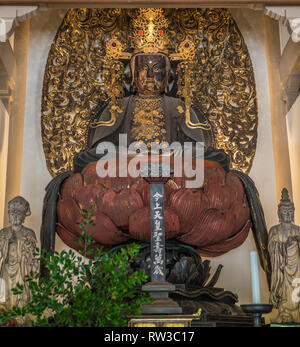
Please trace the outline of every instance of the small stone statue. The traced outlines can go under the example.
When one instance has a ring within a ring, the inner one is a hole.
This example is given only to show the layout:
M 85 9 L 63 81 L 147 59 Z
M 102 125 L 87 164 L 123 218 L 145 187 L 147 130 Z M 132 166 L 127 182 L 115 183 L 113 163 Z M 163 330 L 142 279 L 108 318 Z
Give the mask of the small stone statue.
M 9 223 L 10 221 L 11 226 L 5 228 L 0 231 L 0 294 L 2 293 L 0 300 L 4 305 L 8 309 L 15 305 L 20 306 L 24 306 L 30 299 L 30 291 L 25 281 L 25 276 L 30 274 L 31 271 L 36 272 L 38 271 L 38 263 L 34 257 L 34 252 L 37 242 L 35 234 L 32 230 L 27 228 L 22 225 L 26 217 L 31 214 L 29 203 L 22 196 L 17 196 L 8 203 Z M 19 283 L 25 287 L 21 295 L 14 295 L 11 290 L 16 287 L 17 283 Z
M 286 188 L 283 188 L 281 200 L 278 206 L 278 215 L 280 224 L 276 225 L 271 228 L 269 233 L 268 248 L 271 257 L 272 273 L 271 286 L 270 301 L 278 311 L 278 316 L 275 321 L 279 323 L 300 323 L 300 300 L 298 286 L 300 282 L 300 227 L 293 224 L 294 220 L 294 204 L 290 199 Z

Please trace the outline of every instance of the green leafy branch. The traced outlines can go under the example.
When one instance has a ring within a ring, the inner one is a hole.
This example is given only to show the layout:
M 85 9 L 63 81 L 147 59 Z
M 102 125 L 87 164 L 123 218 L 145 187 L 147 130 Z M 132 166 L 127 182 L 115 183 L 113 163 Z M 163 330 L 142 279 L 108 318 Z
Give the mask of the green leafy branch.
M 100 248 L 95 248 L 91 235 L 87 233 L 88 227 L 93 224 L 94 209 L 90 208 L 89 210 L 82 210 L 82 219 L 80 223 L 82 232 L 81 241 L 85 244 L 83 255 L 93 254 L 93 258 L 87 259 L 71 250 L 52 254 L 42 251 L 35 255 L 38 261 L 42 262 L 46 269 L 47 276 L 43 276 L 39 273 L 32 273 L 25 278 L 26 282 L 31 292 L 31 300 L 23 307 L 15 307 L 0 312 L 0 324 L 5 324 L 10 318 L 29 317 L 32 326 L 45 326 L 76 327 L 87 326 L 91 327 L 126 326 L 130 315 L 141 314 L 141 305 L 152 301 L 149 296 L 141 291 L 141 285 L 147 281 L 147 277 L 143 270 L 134 271 L 130 265 L 136 260 L 140 246 L 131 244 L 114 252 L 105 252 Z M 22 294 L 24 287 L 19 284 L 13 291 L 14 295 Z

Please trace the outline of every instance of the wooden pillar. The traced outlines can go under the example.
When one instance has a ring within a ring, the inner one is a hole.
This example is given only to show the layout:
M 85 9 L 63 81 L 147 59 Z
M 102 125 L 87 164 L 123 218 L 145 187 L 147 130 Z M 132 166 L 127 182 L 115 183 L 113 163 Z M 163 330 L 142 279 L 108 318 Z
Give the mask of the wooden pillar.
M 6 197 L 7 168 L 8 156 L 8 145 L 9 131 L 10 117 L 11 105 L 13 98 L 13 94 L 15 83 L 15 77 L 16 67 L 14 54 L 12 46 L 13 44 L 13 35 L 10 39 L 0 42 L 0 230 L 4 225 Z
M 23 140 L 24 121 L 25 109 L 26 83 L 27 69 L 27 61 L 30 26 L 29 20 L 26 20 L 17 26 L 14 33 L 14 54 L 16 62 L 16 73 L 15 82 L 14 99 L 11 105 L 9 130 L 8 145 L 7 177 L 6 184 L 5 209 L 4 224 L 7 226 L 8 222 L 7 205 L 8 201 L 20 193 L 21 175 L 22 162 Z M 33 170 L 34 168 L 34 157 L 33 160 Z
M 287 131 L 285 112 L 285 104 L 283 100 L 280 71 L 280 62 L 281 56 L 279 30 L 279 22 L 266 16 L 265 17 L 265 33 L 266 51 L 268 67 L 268 72 L 270 96 L 271 123 L 272 127 L 272 135 L 274 158 L 276 185 L 276 192 L 278 201 L 280 200 L 282 187 L 286 187 L 290 193 L 291 198 L 292 196 L 292 186 L 289 153 Z
M 8 144 L 9 122 L 9 115 L 5 106 L 0 98 L 0 230 L 4 225 L 4 215 L 6 200 L 5 198 L 6 194 L 7 166 L 8 150 Z

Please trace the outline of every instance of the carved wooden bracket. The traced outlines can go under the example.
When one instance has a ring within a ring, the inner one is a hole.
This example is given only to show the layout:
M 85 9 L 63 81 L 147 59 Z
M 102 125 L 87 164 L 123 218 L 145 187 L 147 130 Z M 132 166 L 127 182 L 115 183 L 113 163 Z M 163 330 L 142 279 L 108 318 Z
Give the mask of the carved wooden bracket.
M 300 6 L 265 6 L 265 14 L 274 19 L 279 21 L 279 25 L 281 49 L 280 70 L 282 97 L 286 105 L 286 113 L 288 112 L 299 95 L 300 91 L 300 51 L 298 42 L 300 42 Z
M 38 10 L 38 6 L 0 6 L 0 42 L 5 42 L 13 32 L 15 25 L 16 25 L 20 22 L 25 20 Z
M 266 15 L 279 21 L 284 25 L 288 26 L 293 42 L 300 42 L 300 6 L 266 6 L 265 9 L 265 13 Z
M 0 9 L 0 98 L 9 113 L 11 103 L 13 100 L 14 94 L 16 65 L 14 53 L 11 43 L 8 39 L 12 34 L 16 25 L 21 22 L 25 20 L 37 12 L 39 6 L 2 6 L 1 4 Z
M 291 36 L 293 41 L 296 42 L 300 42 L 300 18 L 295 18 L 293 19 L 289 19 L 289 23 L 290 27 L 292 30 L 292 34 Z
M 9 41 L 8 40 L 4 42 L 0 42 L 0 97 L 8 112 L 9 110 L 9 106 L 13 98 L 13 92 L 15 84 L 15 77 L 16 65 L 14 53 Z

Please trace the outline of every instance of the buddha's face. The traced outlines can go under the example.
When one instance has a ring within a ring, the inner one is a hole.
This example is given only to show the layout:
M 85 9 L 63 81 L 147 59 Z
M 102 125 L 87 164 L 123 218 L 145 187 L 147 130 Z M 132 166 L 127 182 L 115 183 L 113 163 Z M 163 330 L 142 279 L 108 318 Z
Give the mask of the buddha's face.
M 9 222 L 14 226 L 18 226 L 22 225 L 25 219 L 25 215 L 23 211 L 22 211 L 18 209 L 12 208 L 8 210 L 9 216 Z
M 166 57 L 162 55 L 156 54 L 146 54 L 144 55 L 138 55 L 134 58 L 135 72 L 135 84 L 139 95 L 152 96 L 159 95 L 163 93 L 166 85 L 167 74 L 166 63 Z
M 290 205 L 291 206 L 283 206 L 285 205 L 279 207 L 278 212 L 279 221 L 282 223 L 290 223 L 294 221 L 294 206 Z

